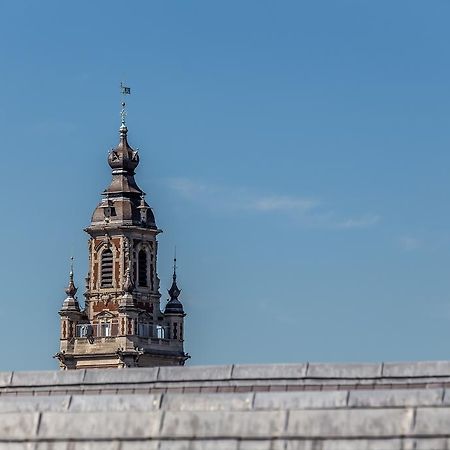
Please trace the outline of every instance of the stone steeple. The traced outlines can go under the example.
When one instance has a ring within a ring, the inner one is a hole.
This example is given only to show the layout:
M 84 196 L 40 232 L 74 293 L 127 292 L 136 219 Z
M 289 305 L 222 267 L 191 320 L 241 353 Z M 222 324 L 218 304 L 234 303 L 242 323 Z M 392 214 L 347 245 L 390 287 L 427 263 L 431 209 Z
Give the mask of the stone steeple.
M 158 234 L 162 231 L 157 228 L 153 211 L 145 199 L 145 194 L 138 186 L 134 178 L 136 169 L 139 164 L 139 153 L 128 144 L 128 129 L 125 123 L 123 109 L 122 122 L 119 131 L 119 144 L 108 154 L 108 163 L 112 170 L 112 180 L 108 188 L 104 191 L 102 200 L 94 210 L 90 224 L 85 230 L 89 236 L 89 272 L 86 280 L 85 307 L 82 311 L 75 296 L 76 292 L 71 269 L 69 285 L 66 291 L 68 296 L 60 312 L 61 318 L 60 352 L 55 355 L 59 360 L 62 369 L 72 369 L 110 367 L 143 367 L 165 365 L 183 365 L 189 357 L 184 351 L 183 323 L 185 314 L 178 297 L 180 292 L 176 284 L 176 271 L 169 291 L 170 297 L 163 313 L 160 306 L 160 282 L 157 273 Z
M 164 311 L 166 315 L 173 315 L 183 317 L 185 316 L 184 310 L 182 304 L 178 298 L 181 292 L 177 285 L 176 262 L 176 256 L 174 260 L 172 283 L 171 287 L 168 291 L 170 297 L 167 303 Z
M 61 311 L 70 312 L 68 311 L 75 312 L 80 312 L 80 307 L 76 295 L 78 289 L 75 287 L 74 280 L 73 265 L 72 263 L 71 268 L 69 275 L 69 283 L 65 291 L 68 297 L 64 301 L 62 306 Z

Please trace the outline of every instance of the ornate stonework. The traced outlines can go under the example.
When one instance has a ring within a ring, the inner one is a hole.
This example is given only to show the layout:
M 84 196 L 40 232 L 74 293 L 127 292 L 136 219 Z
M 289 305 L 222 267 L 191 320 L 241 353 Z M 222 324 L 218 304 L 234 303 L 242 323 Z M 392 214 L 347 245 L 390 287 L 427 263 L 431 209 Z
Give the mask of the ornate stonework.
M 146 367 L 166 365 L 183 365 L 189 357 L 184 351 L 183 323 L 185 314 L 178 297 L 180 291 L 176 285 L 176 273 L 169 293 L 170 298 L 163 312 L 160 305 L 159 279 L 157 273 L 157 237 L 161 230 L 157 228 L 152 210 L 145 200 L 145 194 L 134 181 L 135 170 L 139 163 L 139 153 L 131 148 L 127 139 L 128 128 L 122 122 L 119 145 L 108 155 L 108 162 L 112 170 L 112 180 L 110 186 L 104 191 L 102 200 L 94 211 L 90 225 L 85 230 L 89 235 L 89 272 L 86 278 L 85 308 L 81 309 L 76 297 L 72 271 L 66 292 L 68 296 L 60 310 L 61 322 L 60 350 L 56 355 L 62 369 L 73 369 L 118 367 Z

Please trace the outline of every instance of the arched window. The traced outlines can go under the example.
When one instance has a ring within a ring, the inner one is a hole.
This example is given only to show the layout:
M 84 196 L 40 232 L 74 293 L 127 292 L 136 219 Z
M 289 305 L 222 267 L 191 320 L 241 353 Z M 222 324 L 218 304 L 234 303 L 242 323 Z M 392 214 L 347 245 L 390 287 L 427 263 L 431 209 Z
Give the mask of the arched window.
M 156 327 L 156 337 L 160 339 L 167 339 L 167 330 L 164 326 L 158 325 Z
M 146 287 L 148 285 L 147 282 L 147 254 L 145 250 L 141 249 L 138 254 L 138 285 L 142 287 Z
M 112 287 L 113 275 L 113 255 L 111 250 L 107 249 L 103 251 L 101 258 L 101 287 Z

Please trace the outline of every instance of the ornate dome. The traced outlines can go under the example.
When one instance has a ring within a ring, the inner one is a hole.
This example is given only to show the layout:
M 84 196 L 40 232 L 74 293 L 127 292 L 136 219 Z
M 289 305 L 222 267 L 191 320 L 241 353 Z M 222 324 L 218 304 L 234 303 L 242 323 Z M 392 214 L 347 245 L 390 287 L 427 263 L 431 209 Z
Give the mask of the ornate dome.
M 62 306 L 61 311 L 69 311 L 80 312 L 80 307 L 78 301 L 76 297 L 77 289 L 75 286 L 74 281 L 73 268 L 71 267 L 69 278 L 69 283 L 65 291 L 68 297 L 64 301 Z
M 104 198 L 94 211 L 91 222 L 91 226 L 110 224 L 135 225 L 146 228 L 156 229 L 155 217 L 151 208 L 145 201 L 143 192 L 136 183 L 134 176 L 135 170 L 139 163 L 139 157 L 138 152 L 129 145 L 127 138 L 128 129 L 123 120 L 119 129 L 120 139 L 118 144 L 115 148 L 111 150 L 108 156 L 108 163 L 112 170 L 112 179 L 110 185 L 104 192 Z
M 112 149 L 108 156 L 108 162 L 110 166 L 113 170 L 122 170 L 126 172 L 131 172 L 133 175 L 135 170 L 139 163 L 139 157 L 138 152 L 131 148 L 127 140 L 127 135 L 128 129 L 123 123 L 119 130 L 120 132 L 120 140 L 118 145 L 116 148 Z
M 183 315 L 184 317 L 184 311 L 183 306 L 179 300 L 177 299 L 171 299 L 166 305 L 164 313 L 167 315 Z

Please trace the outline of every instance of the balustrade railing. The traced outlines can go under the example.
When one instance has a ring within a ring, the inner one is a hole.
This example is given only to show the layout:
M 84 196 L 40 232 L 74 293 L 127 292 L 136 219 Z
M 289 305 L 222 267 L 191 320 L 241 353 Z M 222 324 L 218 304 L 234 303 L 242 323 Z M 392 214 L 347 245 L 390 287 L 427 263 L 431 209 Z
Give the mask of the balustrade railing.
M 79 337 L 89 338 L 102 337 L 108 337 L 117 336 L 119 333 L 119 326 L 118 321 L 110 321 L 106 322 L 102 322 L 95 324 L 78 324 L 76 328 L 76 336 Z
M 87 323 L 83 324 L 78 324 L 76 327 L 76 337 L 86 338 L 107 337 L 119 336 L 119 325 L 118 321 L 114 320 L 112 321 L 108 321 L 91 324 Z M 169 328 L 165 326 L 143 323 L 138 323 L 136 334 L 140 337 L 144 338 L 165 339 L 169 339 Z

